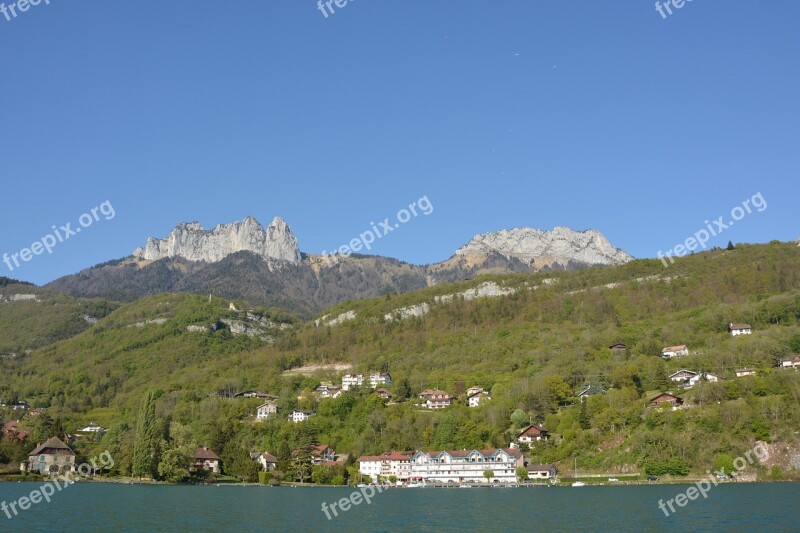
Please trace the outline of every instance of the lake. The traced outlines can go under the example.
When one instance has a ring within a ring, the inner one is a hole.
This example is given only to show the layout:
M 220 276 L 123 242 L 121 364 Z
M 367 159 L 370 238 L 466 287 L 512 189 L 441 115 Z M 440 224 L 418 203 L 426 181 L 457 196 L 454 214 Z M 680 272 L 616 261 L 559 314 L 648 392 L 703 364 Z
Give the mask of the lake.
M 723 531 L 727 532 L 776 531 L 795 532 L 800 530 L 800 484 L 727 484 L 712 488 L 707 497 L 690 501 L 667 519 L 657 504 L 660 499 L 666 501 L 687 490 L 690 485 L 659 485 L 606 487 L 446 488 L 419 488 L 389 489 L 374 495 L 369 504 L 363 501 L 343 513 L 337 505 L 338 517 L 330 511 L 330 504 L 351 495 L 355 489 L 315 487 L 161 486 L 78 483 L 52 495 L 50 503 L 42 501 L 10 519 L 0 511 L 0 530 L 77 532 L 264 531 L 320 532 L 325 531 L 399 532 L 404 531 L 609 531 Z M 0 483 L 0 502 L 11 503 L 39 488 L 42 483 Z M 322 503 L 328 503 L 330 521 L 322 510 Z

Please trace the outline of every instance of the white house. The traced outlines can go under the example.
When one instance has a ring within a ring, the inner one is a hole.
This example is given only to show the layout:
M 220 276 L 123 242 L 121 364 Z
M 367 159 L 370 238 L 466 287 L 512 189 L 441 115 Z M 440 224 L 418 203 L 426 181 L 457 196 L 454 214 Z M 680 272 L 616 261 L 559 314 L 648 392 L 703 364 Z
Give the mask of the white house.
M 555 480 L 556 476 L 556 470 L 555 466 L 551 465 L 530 465 L 527 467 L 529 479 L 534 480 Z
M 472 408 L 477 407 L 483 402 L 492 399 L 489 393 L 481 389 L 481 390 L 472 393 L 467 396 L 468 406 Z
M 750 324 L 742 323 L 739 324 L 735 323 L 730 323 L 728 328 L 732 336 L 749 335 L 753 332 Z
M 535 442 L 546 441 L 549 439 L 549 432 L 541 426 L 537 424 L 531 424 L 516 436 L 515 444 L 525 444 L 529 445 Z
M 521 450 L 508 448 L 483 450 L 460 450 L 433 452 L 416 452 L 411 461 L 411 479 L 434 483 L 488 483 L 484 473 L 491 470 L 493 476 L 490 482 L 499 482 L 512 483 L 516 482 L 516 468 L 524 466 L 523 456 Z
M 674 346 L 666 347 L 662 349 L 662 357 L 667 359 L 689 355 L 689 351 L 687 345 L 680 345 Z
M 278 413 L 278 405 L 272 401 L 268 401 L 258 407 L 256 416 L 257 420 L 266 420 Z
M 254 456 L 253 458 L 261 467 L 263 471 L 269 471 L 277 469 L 277 458 L 267 452 L 263 452 Z
M 435 410 L 439 409 L 443 409 L 451 405 L 456 400 L 449 393 L 435 389 L 433 390 L 427 389 L 420 392 L 419 397 L 422 406 Z
M 670 375 L 669 379 L 674 382 L 685 382 L 698 375 L 698 373 L 687 369 L 683 369 Z
M 394 475 L 398 481 L 404 482 L 409 480 L 411 476 L 411 460 L 415 452 L 404 452 L 394 451 L 376 456 L 363 456 L 358 458 L 359 468 L 359 472 L 363 475 L 370 476 L 374 482 L 380 477 L 387 478 Z
M 90 424 L 83 428 L 78 430 L 79 432 L 102 433 L 106 431 L 106 428 L 103 427 L 93 422 L 90 423 Z
M 741 369 L 738 369 L 735 371 L 737 379 L 738 377 L 755 376 L 756 374 L 756 370 L 749 368 L 745 368 Z
M 709 382 L 715 383 L 720 381 L 720 378 L 712 374 L 706 373 L 701 373 L 689 379 L 687 383 L 687 388 L 691 388 L 699 383 L 704 379 Z
M 791 357 L 786 358 L 781 361 L 781 368 L 792 368 L 796 369 L 800 368 L 800 355 L 795 355 Z
M 308 420 L 308 419 L 316 414 L 314 412 L 306 411 L 299 410 L 295 409 L 288 415 L 288 419 L 294 423 L 297 423 Z
M 392 380 L 390 374 L 386 373 L 374 372 L 369 374 L 365 379 L 365 374 L 348 374 L 342 377 L 342 390 L 347 391 L 354 386 L 361 387 L 366 383 L 373 389 L 377 388 L 380 385 L 387 386 L 391 384 Z

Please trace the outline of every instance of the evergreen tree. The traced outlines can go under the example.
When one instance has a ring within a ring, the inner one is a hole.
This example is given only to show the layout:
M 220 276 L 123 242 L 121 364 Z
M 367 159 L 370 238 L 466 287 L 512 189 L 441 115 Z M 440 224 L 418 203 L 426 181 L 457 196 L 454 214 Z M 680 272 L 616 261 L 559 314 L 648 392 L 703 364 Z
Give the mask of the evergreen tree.
M 134 476 L 143 477 L 152 477 L 154 473 L 155 457 L 156 431 L 155 398 L 152 390 L 148 390 L 145 395 L 142 401 L 138 417 L 136 429 L 136 437 L 132 469 Z
M 581 404 L 579 416 L 579 423 L 581 428 L 585 430 L 591 428 L 590 419 L 587 409 L 587 403 L 588 397 L 586 401 L 585 399 Z
M 731 242 L 733 241 L 729 241 L 729 242 L 726 249 L 730 251 L 733 250 L 735 250 L 735 245 Z

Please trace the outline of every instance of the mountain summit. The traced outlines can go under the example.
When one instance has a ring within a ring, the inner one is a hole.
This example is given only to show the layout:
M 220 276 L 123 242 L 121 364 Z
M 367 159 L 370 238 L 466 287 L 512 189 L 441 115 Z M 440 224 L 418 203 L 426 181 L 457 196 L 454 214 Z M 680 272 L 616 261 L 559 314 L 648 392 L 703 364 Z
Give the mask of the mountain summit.
M 634 260 L 632 256 L 610 244 L 603 234 L 596 230 L 577 231 L 564 227 L 557 227 L 552 230 L 546 231 L 530 228 L 518 228 L 477 235 L 468 243 L 456 251 L 456 257 L 464 258 L 470 263 L 475 263 L 477 259 L 498 253 L 509 260 L 518 259 L 535 270 L 606 265 L 619 265 Z
M 199 222 L 179 223 L 165 239 L 150 237 L 145 247 L 134 250 L 133 256 L 138 259 L 153 261 L 162 259 L 179 257 L 192 261 L 218 262 L 234 253 L 244 251 L 253 253 L 265 259 L 272 259 L 299 263 L 301 256 L 297 241 L 290 228 L 282 218 L 276 216 L 266 230 L 254 217 L 248 216 L 244 221 L 218 225 L 212 230 L 206 230 Z

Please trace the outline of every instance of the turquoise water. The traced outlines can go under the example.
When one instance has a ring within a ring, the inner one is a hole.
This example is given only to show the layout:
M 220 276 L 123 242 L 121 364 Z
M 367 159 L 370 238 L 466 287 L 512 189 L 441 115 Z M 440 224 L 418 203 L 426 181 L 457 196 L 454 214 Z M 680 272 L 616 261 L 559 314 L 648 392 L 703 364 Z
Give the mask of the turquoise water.
M 706 499 L 691 501 L 668 519 L 658 507 L 658 499 L 669 500 L 689 486 L 672 485 L 616 487 L 448 488 L 391 489 L 375 495 L 369 505 L 364 501 L 328 521 L 321 509 L 323 502 L 330 503 L 349 496 L 354 489 L 337 488 L 144 486 L 82 483 L 72 486 L 10 519 L 0 511 L 0 530 L 77 532 L 258 531 L 351 531 L 355 532 L 446 531 L 608 531 L 723 531 L 727 532 L 800 531 L 800 484 L 729 484 L 713 488 Z M 2 483 L 0 487 L 0 501 L 12 502 L 38 488 L 34 483 Z

